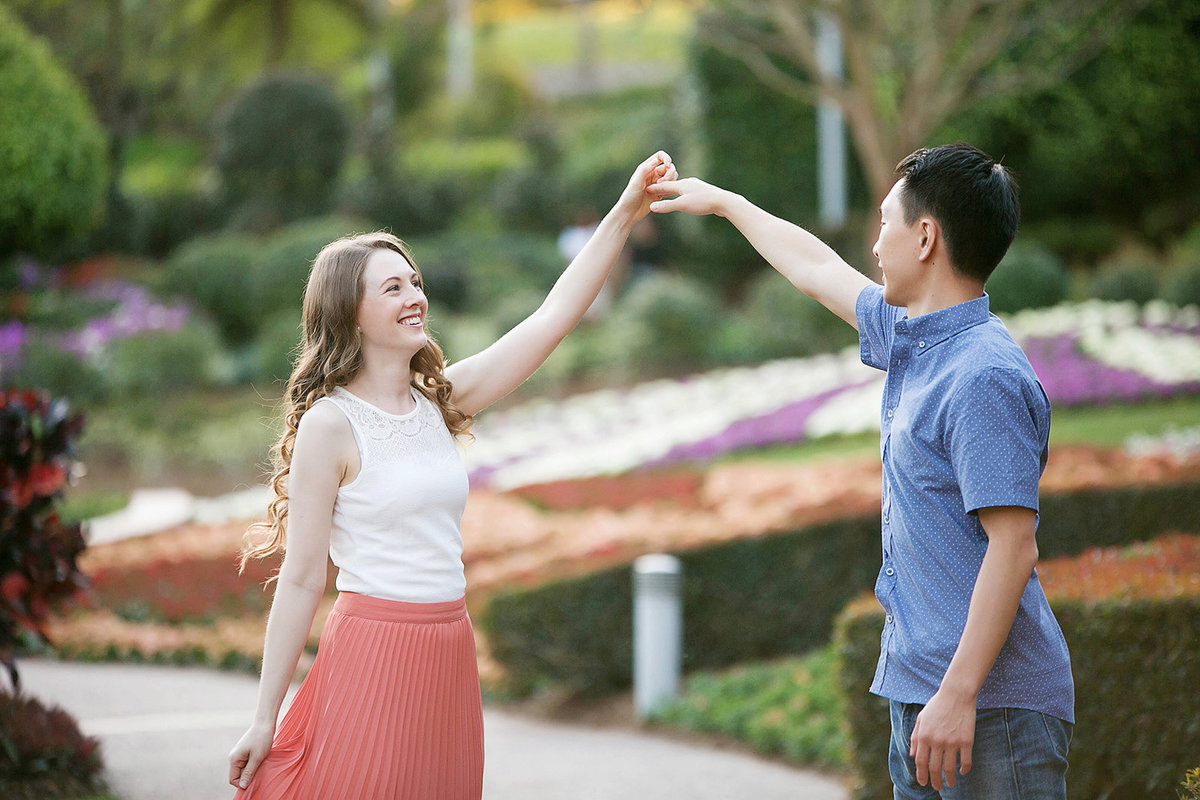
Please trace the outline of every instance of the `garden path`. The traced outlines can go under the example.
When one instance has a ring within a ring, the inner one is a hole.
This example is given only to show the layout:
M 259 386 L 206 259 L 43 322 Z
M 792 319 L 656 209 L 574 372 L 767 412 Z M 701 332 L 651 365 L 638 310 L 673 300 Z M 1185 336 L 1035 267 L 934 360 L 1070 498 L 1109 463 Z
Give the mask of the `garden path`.
M 212 800 L 233 795 L 225 780 L 227 753 L 252 718 L 257 682 L 253 676 L 204 669 L 125 664 L 87 664 L 28 659 L 19 664 L 26 691 L 44 701 L 59 704 L 78 718 L 84 732 L 100 738 L 112 788 L 120 800 Z M 487 751 L 484 798 L 491 800 L 638 798 L 712 800 L 752 797 L 758 800 L 845 800 L 850 795 L 838 780 L 737 752 L 679 741 L 625 728 L 601 728 L 545 722 L 486 707 L 485 720 Z

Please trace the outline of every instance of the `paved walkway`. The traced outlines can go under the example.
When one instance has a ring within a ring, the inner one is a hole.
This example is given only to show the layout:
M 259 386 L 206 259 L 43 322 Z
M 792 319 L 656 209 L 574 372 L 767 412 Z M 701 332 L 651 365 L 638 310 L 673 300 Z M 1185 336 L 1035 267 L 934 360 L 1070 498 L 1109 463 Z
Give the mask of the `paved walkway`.
M 252 676 L 201 669 L 119 664 L 85 664 L 28 659 L 19 663 L 25 691 L 42 700 L 60 705 L 76 716 L 86 734 L 100 737 L 113 791 L 123 800 L 227 800 L 233 794 L 226 782 L 226 756 L 251 719 L 258 681 Z M 742 754 L 623 729 L 601 729 L 542 722 L 488 707 L 485 711 L 486 758 L 484 798 L 490 800 L 604 799 L 707 800 L 847 800 L 849 794 L 836 780 Z

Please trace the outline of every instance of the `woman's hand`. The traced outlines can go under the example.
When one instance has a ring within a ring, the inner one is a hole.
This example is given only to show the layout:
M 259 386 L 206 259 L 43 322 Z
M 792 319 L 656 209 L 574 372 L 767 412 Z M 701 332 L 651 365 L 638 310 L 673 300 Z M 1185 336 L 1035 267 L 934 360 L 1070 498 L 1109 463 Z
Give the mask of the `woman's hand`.
M 637 222 L 649 213 L 651 203 L 658 198 L 648 193 L 649 188 L 659 182 L 676 180 L 678 175 L 669 155 L 663 151 L 659 151 L 638 166 L 617 203 L 615 209 L 626 214 L 631 222 Z
M 275 732 L 274 727 L 263 723 L 256 723 L 251 726 L 234 747 L 229 756 L 229 782 L 233 787 L 245 789 L 249 786 L 262 761 L 270 751 Z

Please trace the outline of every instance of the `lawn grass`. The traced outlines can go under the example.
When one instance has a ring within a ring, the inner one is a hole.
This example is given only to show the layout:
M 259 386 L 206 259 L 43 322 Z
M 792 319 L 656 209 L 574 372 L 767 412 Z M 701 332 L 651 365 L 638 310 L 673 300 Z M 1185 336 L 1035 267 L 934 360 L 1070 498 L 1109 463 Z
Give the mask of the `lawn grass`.
M 692 13 L 687 3 L 669 0 L 658 0 L 644 5 L 625 2 L 596 2 L 590 13 L 595 30 L 597 58 L 604 63 L 655 63 L 681 68 L 686 58 L 686 44 L 691 31 Z M 578 59 L 582 15 L 574 10 L 560 6 L 540 9 L 494 21 L 483 20 L 477 29 L 480 49 L 498 62 L 524 70 L 571 65 Z

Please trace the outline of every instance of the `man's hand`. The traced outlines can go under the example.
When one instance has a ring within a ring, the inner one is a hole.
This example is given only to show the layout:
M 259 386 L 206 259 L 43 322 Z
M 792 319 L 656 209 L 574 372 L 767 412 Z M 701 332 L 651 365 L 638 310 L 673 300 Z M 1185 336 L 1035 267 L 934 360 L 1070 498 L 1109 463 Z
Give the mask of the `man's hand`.
M 727 201 L 732 195 L 727 191 L 707 183 L 697 178 L 687 178 L 680 180 L 668 180 L 656 183 L 646 189 L 649 193 L 660 198 L 673 197 L 673 199 L 660 199 L 650 204 L 650 211 L 657 213 L 679 211 L 696 215 L 718 214 L 723 217 Z
M 975 730 L 977 696 L 962 692 L 952 692 L 944 684 L 918 715 L 911 738 L 910 754 L 915 760 L 917 782 L 923 785 L 931 784 L 939 792 L 944 786 L 953 787 L 956 782 L 957 767 L 961 761 L 961 774 L 966 775 L 971 769 L 971 756 Z

